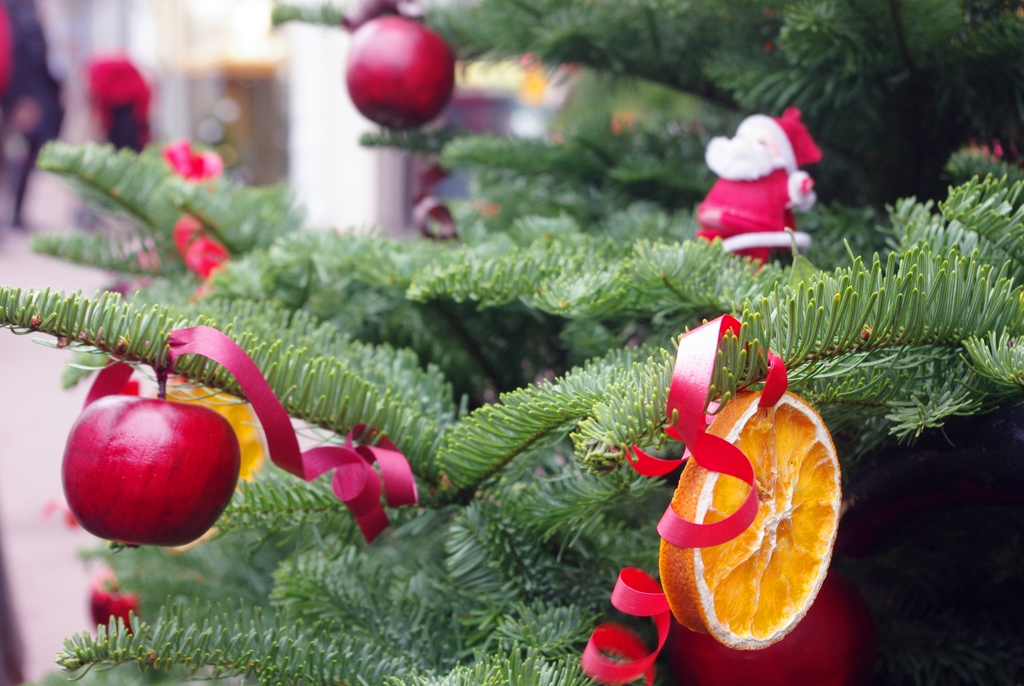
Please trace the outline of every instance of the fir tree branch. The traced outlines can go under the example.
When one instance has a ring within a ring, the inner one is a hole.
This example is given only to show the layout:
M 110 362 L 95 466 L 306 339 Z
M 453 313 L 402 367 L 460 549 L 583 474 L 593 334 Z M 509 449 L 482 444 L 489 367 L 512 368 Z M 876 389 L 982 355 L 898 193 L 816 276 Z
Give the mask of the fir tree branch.
M 360 138 L 360 145 L 371 148 L 376 147 L 394 148 L 416 153 L 421 153 L 430 155 L 439 154 L 448 143 L 455 139 L 455 134 L 446 129 L 428 130 L 415 129 L 411 130 L 402 130 L 382 129 L 377 132 L 363 133 Z
M 276 586 L 272 596 L 276 603 L 287 611 L 290 619 L 330 635 L 338 632 L 372 646 L 395 662 L 407 665 L 406 671 L 426 672 L 448 671 L 457 664 L 458 656 L 466 653 L 466 642 L 472 638 L 457 629 L 459 617 L 467 614 L 470 608 L 445 597 L 447 590 L 426 580 L 427 574 L 419 574 L 426 587 L 419 592 L 409 588 L 409 578 L 415 574 L 419 563 L 409 560 L 399 567 L 372 558 L 351 546 L 335 559 L 328 559 L 319 552 L 300 555 L 293 564 L 281 566 L 276 575 Z
M 279 237 L 300 228 L 305 211 L 297 204 L 290 190 L 286 186 L 250 187 L 219 179 L 211 185 L 199 185 L 175 178 L 171 189 L 174 202 L 184 212 L 197 218 L 212 231 L 233 254 L 244 254 L 258 248 L 267 248 Z
M 939 214 L 931 214 L 931 203 L 920 204 L 900 200 L 891 216 L 901 252 L 918 246 L 925 245 L 938 252 L 958 247 L 965 255 L 973 251 L 975 258 L 999 268 L 1011 261 L 1011 274 L 1019 281 L 1024 274 L 1024 208 L 1021 203 L 1024 190 L 1024 180 L 1010 185 L 1004 180 L 989 176 L 983 180 L 973 178 L 963 185 L 950 189 L 947 199 L 939 204 Z
M 478 301 L 481 307 L 493 307 L 519 299 L 544 312 L 570 318 L 639 316 L 651 318 L 709 316 L 732 309 L 746 298 L 767 292 L 779 277 L 778 268 L 771 264 L 760 269 L 723 252 L 719 245 L 697 240 L 668 245 L 639 240 L 632 246 L 632 255 L 613 240 L 567 235 L 557 237 L 543 236 L 524 249 L 498 244 L 465 250 L 420 272 L 411 283 L 407 296 L 417 300 L 444 298 Z
M 898 259 L 893 255 L 884 264 L 877 259 L 869 269 L 858 261 L 850 268 L 823 275 L 796 288 L 777 286 L 772 295 L 747 302 L 743 309 L 740 336 L 723 338 L 708 400 L 719 398 L 727 402 L 738 390 L 760 379 L 767 369 L 764 350 L 770 349 L 781 356 L 789 369 L 856 352 L 908 346 L 937 345 L 959 346 L 971 336 L 985 335 L 990 331 L 1020 331 L 1024 325 L 1024 306 L 1019 289 L 999 271 L 953 251 L 945 256 L 914 249 Z M 625 450 L 632 445 L 661 445 L 664 441 L 665 401 L 672 370 L 672 357 L 666 353 L 634 368 L 628 376 L 610 389 L 605 401 L 595 407 L 572 434 L 577 456 L 595 471 L 605 471 L 624 460 Z M 928 417 L 918 417 L 917 422 L 929 423 Z
M 150 276 L 157 274 L 182 274 L 185 270 L 181 259 L 162 260 L 153 241 L 143 237 L 111 236 L 69 232 L 57 234 L 33 234 L 31 247 L 34 252 L 50 255 L 71 262 L 123 274 Z
M 912 73 L 916 71 L 916 67 L 910 53 L 909 47 L 903 25 L 902 13 L 899 0 L 887 0 L 892 17 L 893 28 L 897 39 L 903 61 L 907 69 Z
M 136 221 L 139 232 L 153 240 L 163 261 L 170 262 L 165 254 L 176 255 L 171 231 L 181 213 L 171 203 L 167 185 L 172 178 L 172 173 L 156 149 L 151 148 L 139 154 L 126 149 L 116 150 L 111 146 L 98 146 L 90 143 L 76 148 L 59 142 L 51 142 L 42 148 L 37 164 L 39 168 L 58 174 L 70 182 L 85 200 L 104 210 L 121 213 Z
M 293 478 L 281 476 L 272 471 L 252 482 L 240 482 L 238 490 L 217 523 L 217 528 L 224 532 L 262 529 L 277 532 L 309 525 L 354 534 L 353 522 L 346 508 L 332 492 L 328 479 L 320 479 L 308 484 L 296 482 Z
M 619 351 L 612 353 L 602 360 L 590 361 L 581 368 L 569 372 L 556 383 L 544 382 L 535 387 L 526 387 L 501 396 L 498 403 L 478 409 L 447 432 L 439 449 L 436 462 L 442 481 L 447 479 L 455 490 L 469 494 L 482 482 L 522 452 L 537 447 L 544 441 L 560 438 L 602 400 L 614 381 L 639 356 L 635 351 Z
M 516 646 L 507 658 L 495 656 L 479 662 L 472 666 L 460 666 L 444 676 L 412 676 L 388 679 L 387 686 L 584 686 L 592 682 L 581 672 L 578 659 L 573 656 L 550 662 L 543 660 L 535 651 L 529 651 L 524 658 Z
M 286 683 L 300 685 L 333 685 L 363 681 L 380 681 L 389 676 L 402 676 L 410 672 L 406 661 L 386 654 L 378 647 L 347 636 L 330 639 L 309 638 L 301 625 L 281 622 L 257 609 L 194 607 L 171 605 L 163 607 L 153 624 L 133 620 L 130 633 L 121 623 L 99 628 L 97 635 L 79 634 L 67 640 L 56 661 L 62 669 L 73 672 L 91 665 L 112 665 L 134 662 L 141 667 L 164 670 L 179 664 L 193 671 L 209 667 L 213 678 L 224 676 L 249 676 L 268 686 Z
M 950 158 L 945 168 L 946 173 L 956 186 L 967 182 L 976 177 L 983 179 L 989 176 L 1000 179 L 1005 179 L 1005 183 L 1014 184 L 1024 180 L 1024 170 L 1017 166 L 997 157 L 986 151 L 969 148 L 955 152 Z
M 191 312 L 178 312 L 166 307 L 136 308 L 107 292 L 95 300 L 40 291 L 0 288 L 0 325 L 20 331 L 38 331 L 58 337 L 58 345 L 85 344 L 129 362 L 151 365 L 155 369 L 169 369 L 167 343 L 170 330 L 201 324 L 218 327 L 247 350 L 290 415 L 342 435 L 358 423 L 377 427 L 399 445 L 418 474 L 431 480 L 429 464 L 444 426 L 454 418 L 451 391 L 436 370 L 420 371 L 415 356 L 386 346 L 376 347 L 346 341 L 331 325 L 316 325 L 307 314 L 277 311 L 260 302 L 227 307 L 203 303 Z M 228 372 L 204 357 L 184 356 L 172 371 L 195 382 L 245 397 Z
M 1000 386 L 1016 389 L 1024 388 L 1024 340 L 1018 340 L 1019 332 L 1012 335 L 1005 331 L 999 334 L 992 330 L 986 335 L 969 337 L 963 342 L 970 365 L 978 375 Z
M 317 24 L 322 24 L 336 27 L 340 26 L 344 13 L 335 3 L 325 2 L 319 5 L 294 4 L 279 2 L 274 5 L 272 16 L 273 25 L 279 25 L 287 22 L 294 21 Z

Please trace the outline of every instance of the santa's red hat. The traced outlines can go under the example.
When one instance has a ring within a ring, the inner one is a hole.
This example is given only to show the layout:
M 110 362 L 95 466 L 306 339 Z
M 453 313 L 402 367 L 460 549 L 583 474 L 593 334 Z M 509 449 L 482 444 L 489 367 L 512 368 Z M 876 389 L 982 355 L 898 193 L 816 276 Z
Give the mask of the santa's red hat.
M 788 107 L 779 118 L 773 118 L 759 114 L 749 116 L 739 125 L 736 135 L 762 133 L 769 135 L 774 140 L 783 156 L 786 168 L 789 173 L 795 172 L 797 168 L 820 161 L 822 157 L 821 151 L 802 122 L 799 107 Z

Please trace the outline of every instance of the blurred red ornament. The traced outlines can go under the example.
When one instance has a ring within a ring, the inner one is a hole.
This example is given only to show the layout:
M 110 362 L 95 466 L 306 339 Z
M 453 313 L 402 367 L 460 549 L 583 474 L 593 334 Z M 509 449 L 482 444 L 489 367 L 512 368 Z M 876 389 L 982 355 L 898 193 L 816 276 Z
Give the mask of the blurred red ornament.
M 131 630 L 130 613 L 138 613 L 139 607 L 139 601 L 138 596 L 132 593 L 123 593 L 118 590 L 118 582 L 112 571 L 108 569 L 102 569 L 94 579 L 90 599 L 90 611 L 94 626 L 107 625 L 111 618 L 120 619 L 124 622 L 125 627 Z
M 400 16 L 383 16 L 363 23 L 352 35 L 346 78 L 349 94 L 356 108 L 370 120 L 393 129 L 415 128 L 435 118 L 447 104 L 454 87 L 454 56 L 446 41 L 440 35 L 416 21 Z
M 194 240 L 188 248 L 184 256 L 185 265 L 204 279 L 208 278 L 214 269 L 227 262 L 230 256 L 225 247 L 213 239 L 205 236 L 200 236 Z
M 201 233 L 202 225 L 196 218 L 189 215 L 182 215 L 174 225 L 172 233 L 174 242 L 180 255 L 184 258 L 188 251 L 189 247 L 195 238 Z
M 201 222 L 190 215 L 182 215 L 173 228 L 173 239 L 179 253 L 190 270 L 200 275 L 203 279 L 207 279 L 215 268 L 220 266 L 229 260 L 230 254 L 224 246 L 213 238 L 203 235 L 203 226 Z
M 118 112 L 123 108 L 129 111 L 134 122 L 132 140 L 117 141 L 110 139 L 116 144 L 128 145 L 139 151 L 150 141 L 149 119 L 152 94 L 151 89 L 135 65 L 125 56 L 95 57 L 88 65 L 88 79 L 91 102 L 105 132 L 110 136 L 114 131 Z
M 14 57 L 13 52 L 13 34 L 10 18 L 4 3 L 0 3 L 0 96 L 6 91 L 12 74 Z
M 210 151 L 200 151 L 194 152 L 190 142 L 186 140 L 181 140 L 166 145 L 163 150 L 163 157 L 174 172 L 185 179 L 192 181 L 201 181 L 214 178 L 223 173 L 224 165 L 220 156 Z
M 59 512 L 63 517 L 65 524 L 68 529 L 74 529 L 79 527 L 79 523 L 65 502 L 61 499 L 54 498 L 47 502 L 42 509 L 41 515 L 44 520 L 48 520 L 55 514 Z
M 791 633 L 780 641 L 764 649 L 747 651 L 727 648 L 709 635 L 692 632 L 674 621 L 666 648 L 678 686 L 794 686 L 857 686 L 868 683 L 873 673 L 877 649 L 875 632 L 870 614 L 856 587 L 834 570 L 828 575 L 816 599 L 804 618 Z

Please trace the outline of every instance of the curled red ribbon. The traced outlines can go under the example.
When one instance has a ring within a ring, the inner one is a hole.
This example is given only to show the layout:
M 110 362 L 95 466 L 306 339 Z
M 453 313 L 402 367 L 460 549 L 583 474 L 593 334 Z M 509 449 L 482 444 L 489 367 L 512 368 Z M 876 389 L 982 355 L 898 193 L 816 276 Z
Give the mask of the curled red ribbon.
M 630 629 L 617 623 L 605 623 L 598 626 L 593 633 L 581 657 L 581 667 L 585 674 L 600 683 L 612 686 L 629 683 L 643 675 L 648 686 L 653 684 L 655 673 L 654 661 L 667 640 L 670 623 L 670 608 L 659 583 L 644 571 L 636 568 L 626 568 L 621 571 L 610 600 L 615 608 L 629 615 L 653 617 L 658 631 L 659 642 L 654 652 L 649 652 L 643 640 Z M 624 660 L 618 660 L 608 657 L 605 653 L 621 656 Z
M 722 544 L 736 537 L 750 526 L 757 514 L 757 499 L 752 466 L 741 450 L 726 440 L 706 433 L 707 419 L 704 408 L 712 378 L 719 342 L 726 332 L 739 333 L 740 322 L 726 314 L 693 330 L 680 339 L 665 412 L 672 424 L 665 432 L 684 443 L 687 449 L 682 458 L 673 461 L 654 458 L 635 446 L 631 449 L 633 467 L 645 476 L 660 476 L 671 471 L 691 457 L 703 468 L 737 478 L 752 486 L 746 500 L 736 511 L 724 519 L 710 524 L 698 524 L 684 520 L 669 506 L 659 523 L 658 532 L 668 543 L 687 548 L 703 548 Z M 769 369 L 759 406 L 773 407 L 787 390 L 788 379 L 784 363 L 776 354 L 768 353 Z
M 665 433 L 687 445 L 683 457 L 675 460 L 656 459 L 635 446 L 628 450 L 631 465 L 642 475 L 654 477 L 669 473 L 691 457 L 703 468 L 740 479 L 750 486 L 750 492 L 742 505 L 725 519 L 709 524 L 699 524 L 682 519 L 669 505 L 658 525 L 659 535 L 670 544 L 686 548 L 700 548 L 719 545 L 735 538 L 749 527 L 757 515 L 758 505 L 753 468 L 749 460 L 738 447 L 706 431 L 709 420 L 704 411 L 721 338 L 728 332 L 739 333 L 740 322 L 726 314 L 691 331 L 680 339 L 665 412 L 671 423 Z M 659 632 L 659 644 L 657 650 L 645 655 L 646 647 L 634 633 L 620 625 L 604 624 L 595 630 L 581 660 L 583 671 L 598 683 L 612 685 L 630 682 L 642 674 L 652 684 L 654 660 L 664 645 L 669 625 L 668 603 L 657 582 L 639 570 L 623 570 L 612 596 L 613 605 L 625 613 L 637 616 L 654 616 Z M 776 354 L 769 353 L 769 370 L 758 406 L 771 407 L 779 401 L 789 385 L 784 363 Z M 630 658 L 628 662 L 618 662 L 604 656 L 602 651 Z
M 370 440 L 380 433 L 363 425 L 353 427 L 346 437 L 344 446 L 323 446 L 301 453 L 290 418 L 257 366 L 241 347 L 221 332 L 210 327 L 198 326 L 170 332 L 170 358 L 172 363 L 184 354 L 199 354 L 216 362 L 232 373 L 260 421 L 265 433 L 269 453 L 273 463 L 308 482 L 333 469 L 332 491 L 351 511 L 367 542 L 371 542 L 390 524 L 380 500 L 382 491 L 389 506 L 396 507 L 418 503 L 417 487 L 408 460 L 387 437 L 379 437 L 375 446 L 353 444 L 355 437 Z M 89 392 L 86 405 L 103 396 L 118 393 L 131 376 L 132 368 L 125 364 L 115 364 L 101 371 Z M 374 461 L 380 467 L 380 476 L 371 468 Z

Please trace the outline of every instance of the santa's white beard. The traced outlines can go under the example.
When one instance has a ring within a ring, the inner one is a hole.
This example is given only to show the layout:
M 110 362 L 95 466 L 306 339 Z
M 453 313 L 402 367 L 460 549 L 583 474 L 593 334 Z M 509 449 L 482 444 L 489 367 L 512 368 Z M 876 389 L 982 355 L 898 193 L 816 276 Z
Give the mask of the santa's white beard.
M 770 152 L 764 145 L 741 138 L 714 137 L 706 148 L 705 160 L 711 170 L 720 177 L 735 181 L 751 181 L 764 177 L 776 169 L 785 166 L 782 162 L 773 158 Z

